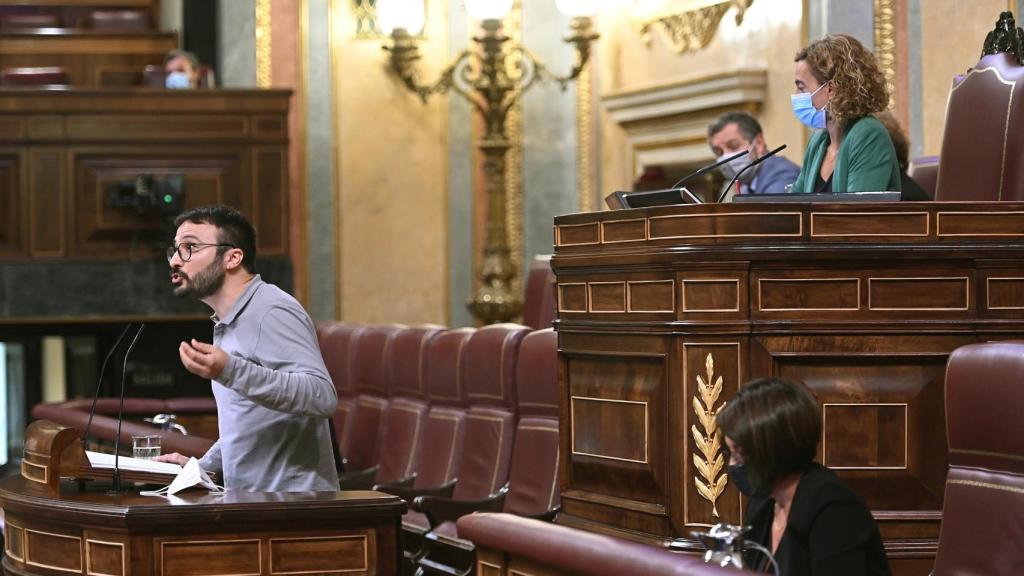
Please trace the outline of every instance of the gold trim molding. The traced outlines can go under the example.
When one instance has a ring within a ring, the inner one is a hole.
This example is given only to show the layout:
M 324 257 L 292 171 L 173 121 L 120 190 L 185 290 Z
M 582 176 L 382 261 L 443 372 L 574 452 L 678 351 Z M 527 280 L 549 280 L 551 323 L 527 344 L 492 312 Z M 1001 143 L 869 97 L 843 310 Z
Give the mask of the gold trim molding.
M 888 109 L 893 110 L 895 106 L 896 54 L 897 43 L 896 38 L 896 0 L 874 0 L 874 40 L 875 54 L 884 76 L 889 96 Z
M 516 272 L 512 280 L 511 293 L 522 294 L 524 289 L 523 278 L 524 243 L 523 236 L 523 165 L 522 99 L 518 99 L 508 111 L 506 123 L 506 133 L 510 145 L 506 157 L 506 228 L 511 268 Z M 511 40 L 512 45 L 522 45 L 522 0 L 516 0 L 505 22 L 505 30 Z M 514 59 L 508 59 L 508 65 L 515 66 Z
M 271 65 L 272 53 L 271 0 L 255 0 L 255 29 L 256 57 L 256 84 L 262 88 L 269 88 L 272 84 L 272 69 Z
M 720 517 L 717 507 L 717 501 L 723 492 L 727 483 L 727 476 L 721 473 L 725 464 L 721 448 L 721 436 L 718 432 L 717 423 L 715 417 L 724 404 L 716 405 L 723 389 L 723 376 L 714 377 L 714 361 L 711 353 L 706 356 L 705 364 L 707 379 L 697 374 L 698 393 L 693 396 L 692 405 L 698 423 L 691 426 L 691 433 L 698 451 L 692 454 L 693 462 L 700 475 L 694 477 L 695 486 L 701 496 L 712 503 L 712 513 L 716 518 Z
M 651 41 L 652 30 L 656 29 L 664 39 L 680 54 L 698 51 L 708 45 L 717 31 L 723 17 L 730 8 L 736 7 L 735 21 L 737 25 L 741 24 L 746 10 L 754 0 L 674 0 L 665 3 L 665 7 L 649 14 L 640 14 L 638 26 L 642 39 L 649 45 Z
M 576 87 L 577 131 L 577 173 L 578 207 L 580 212 L 590 212 L 594 210 L 593 144 L 592 109 L 592 74 L 593 64 L 583 67 L 577 80 Z

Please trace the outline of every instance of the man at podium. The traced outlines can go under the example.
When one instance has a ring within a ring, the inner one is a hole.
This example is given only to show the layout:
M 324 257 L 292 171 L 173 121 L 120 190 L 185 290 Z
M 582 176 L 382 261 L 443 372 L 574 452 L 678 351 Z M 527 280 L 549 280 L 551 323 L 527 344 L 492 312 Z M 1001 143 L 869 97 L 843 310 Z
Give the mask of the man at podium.
M 255 228 L 237 210 L 224 206 L 205 206 L 186 211 L 177 217 L 174 244 L 167 253 L 175 296 L 199 298 L 213 309 L 213 344 L 194 339 L 179 345 L 180 360 L 188 371 L 211 380 L 218 411 L 219 439 L 199 461 L 204 470 L 221 472 L 226 489 L 250 491 L 336 491 L 339 486 L 327 419 L 336 411 L 337 396 L 322 359 L 312 321 L 299 303 L 281 289 L 265 282 L 255 272 Z M 184 465 L 189 459 L 175 452 L 157 459 Z

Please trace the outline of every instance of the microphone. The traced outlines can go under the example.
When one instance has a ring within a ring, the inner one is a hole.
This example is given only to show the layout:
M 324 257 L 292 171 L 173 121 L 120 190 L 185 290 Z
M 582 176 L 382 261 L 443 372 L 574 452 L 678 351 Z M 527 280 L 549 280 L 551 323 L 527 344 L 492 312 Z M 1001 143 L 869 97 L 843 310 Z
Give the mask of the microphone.
M 114 345 L 109 350 L 102 364 L 93 399 L 88 420 L 81 441 L 83 447 L 85 447 L 91 428 L 91 423 L 95 414 L 95 410 L 103 381 L 105 371 L 110 359 L 131 327 L 132 323 L 128 323 L 124 328 Z
M 744 150 L 714 163 L 703 167 L 684 177 L 671 186 L 668 190 L 677 190 L 685 182 L 697 176 L 701 175 L 742 156 L 749 154 L 749 150 Z M 699 204 L 703 202 L 685 188 L 680 189 L 685 192 L 695 203 Z
M 780 152 L 788 146 L 784 144 L 755 160 L 740 170 L 733 178 L 725 189 L 717 199 L 716 202 L 720 203 L 725 197 L 732 186 L 745 171 L 759 164 L 774 155 Z
M 118 424 L 114 450 L 114 463 L 111 493 L 115 494 L 120 492 L 119 453 L 125 394 L 125 388 L 126 374 L 128 359 L 133 349 L 140 338 L 146 323 L 141 323 L 133 339 L 126 352 L 124 357 L 121 382 L 120 399 L 118 418 Z

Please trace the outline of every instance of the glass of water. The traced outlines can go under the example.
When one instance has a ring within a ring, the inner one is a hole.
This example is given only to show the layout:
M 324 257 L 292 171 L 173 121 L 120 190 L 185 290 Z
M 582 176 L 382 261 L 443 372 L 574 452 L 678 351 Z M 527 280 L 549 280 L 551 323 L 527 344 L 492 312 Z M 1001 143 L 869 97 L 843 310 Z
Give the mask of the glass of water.
M 157 435 L 147 435 L 143 436 L 133 436 L 133 457 L 139 459 L 150 460 L 161 454 L 161 436 Z

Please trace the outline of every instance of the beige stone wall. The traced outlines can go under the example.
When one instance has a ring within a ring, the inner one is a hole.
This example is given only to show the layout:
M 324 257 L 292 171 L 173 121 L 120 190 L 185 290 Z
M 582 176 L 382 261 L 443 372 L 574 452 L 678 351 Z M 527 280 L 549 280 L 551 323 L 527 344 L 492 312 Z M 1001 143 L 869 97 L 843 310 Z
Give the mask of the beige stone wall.
M 340 317 L 345 320 L 372 323 L 400 322 L 405 323 L 447 323 L 446 125 L 444 98 L 434 97 L 425 105 L 388 71 L 381 41 L 354 38 L 350 2 L 335 0 L 332 5 L 332 61 L 336 128 L 336 159 L 339 227 L 335 238 L 324 238 L 319 241 L 338 243 Z M 423 78 L 432 79 L 447 59 L 446 12 L 440 2 L 429 9 L 425 41 L 421 42 Z
M 927 0 L 921 2 L 921 31 L 922 87 L 921 101 L 923 126 L 924 155 L 936 155 L 940 154 L 947 101 L 952 79 L 957 74 L 963 74 L 978 61 L 985 36 L 994 26 L 1000 12 L 1011 9 L 1016 12 L 1013 0 L 974 0 L 967 2 L 956 0 Z
M 680 55 L 657 33 L 652 34 L 650 44 L 645 44 L 636 25 L 630 24 L 634 17 L 634 2 L 627 0 L 607 3 L 598 18 L 599 30 L 602 36 L 596 47 L 599 84 L 597 99 L 604 95 L 664 85 L 735 69 L 756 67 L 768 69 L 767 97 L 763 108 L 758 115 L 770 145 L 789 144 L 783 155 L 800 164 L 806 137 L 805 131 L 792 115 L 789 96 L 793 90 L 793 56 L 804 43 L 803 20 L 803 0 L 755 0 L 744 16 L 742 24 L 736 25 L 734 8 L 726 13 L 712 41 L 703 50 Z M 633 181 L 629 148 L 624 131 L 601 111 L 602 152 L 601 169 L 603 195 L 615 190 L 629 189 Z M 707 159 L 713 159 L 709 149 Z

